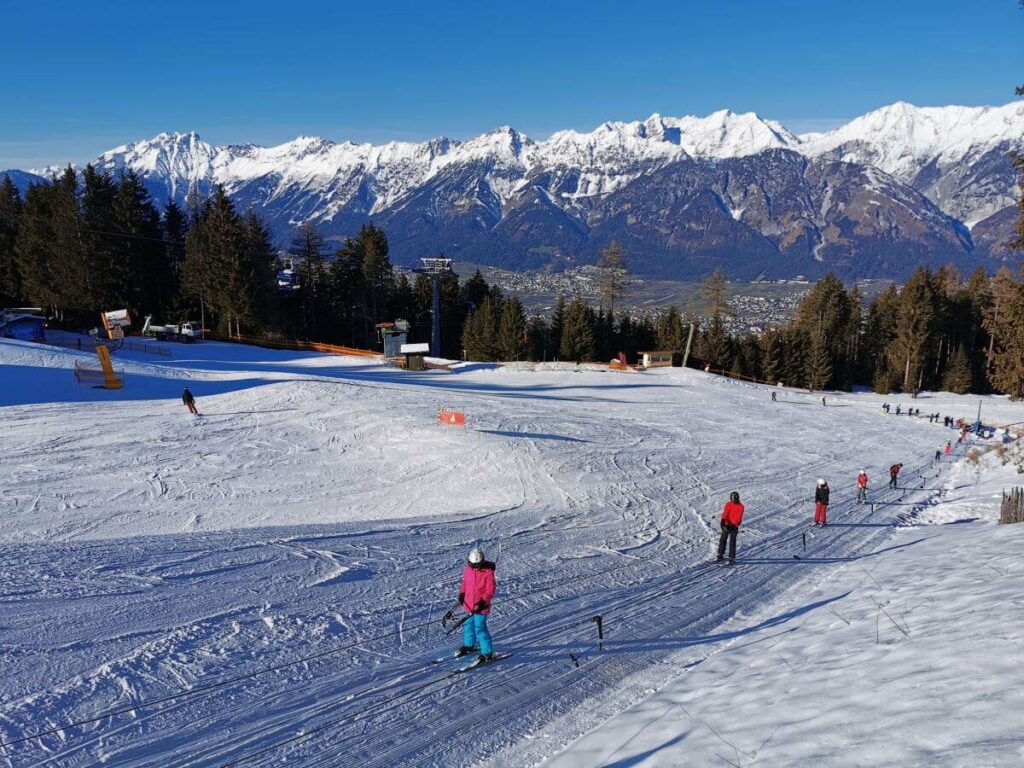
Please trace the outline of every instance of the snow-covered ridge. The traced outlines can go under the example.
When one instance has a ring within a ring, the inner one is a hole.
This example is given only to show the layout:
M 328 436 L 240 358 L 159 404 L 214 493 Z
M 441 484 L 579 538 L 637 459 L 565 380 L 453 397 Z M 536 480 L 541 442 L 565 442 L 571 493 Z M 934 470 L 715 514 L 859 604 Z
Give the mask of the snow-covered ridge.
M 1013 203 L 1016 191 L 1007 162 L 992 162 L 1012 149 L 1024 149 L 1024 101 L 997 107 L 919 107 L 901 102 L 871 112 L 831 131 L 797 136 L 779 123 L 751 114 L 720 110 L 705 117 L 653 115 L 642 121 L 604 123 L 588 133 L 566 129 L 537 142 L 507 125 L 467 140 L 440 138 L 423 142 L 392 142 L 381 145 L 334 142 L 318 137 L 302 137 L 270 148 L 251 144 L 218 146 L 202 141 L 196 133 L 166 133 L 115 148 L 99 156 L 97 164 L 110 172 L 130 167 L 180 201 L 195 186 L 204 192 L 219 183 L 231 193 L 257 186 L 261 205 L 282 204 L 291 219 L 326 221 L 353 204 L 369 215 L 391 208 L 441 175 L 470 167 L 502 207 L 517 193 L 540 178 L 547 195 L 568 205 L 610 194 L 639 177 L 686 158 L 718 160 L 754 156 L 770 150 L 786 149 L 811 157 L 824 156 L 874 167 L 921 191 L 948 214 L 972 224 Z M 979 175 L 959 167 L 978 164 Z
M 1015 102 L 1002 106 L 965 107 L 961 106 L 933 107 L 918 107 L 905 102 L 898 102 L 869 113 L 827 133 L 801 135 L 801 151 L 809 155 L 817 155 L 841 149 L 843 158 L 854 162 L 869 163 L 905 181 L 911 181 L 922 164 L 935 160 L 945 163 L 958 162 L 973 153 L 980 153 L 1007 143 L 1018 146 L 1024 144 L 1024 102 Z

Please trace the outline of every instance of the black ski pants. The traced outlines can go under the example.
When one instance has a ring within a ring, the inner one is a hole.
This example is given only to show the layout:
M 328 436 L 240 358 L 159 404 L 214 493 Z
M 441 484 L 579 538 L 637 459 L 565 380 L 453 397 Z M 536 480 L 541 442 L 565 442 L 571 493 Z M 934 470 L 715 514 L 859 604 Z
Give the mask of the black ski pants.
M 738 532 L 738 527 L 729 525 L 722 528 L 718 549 L 718 557 L 722 558 L 725 552 L 727 541 L 729 546 L 729 559 L 734 561 L 736 554 L 736 539 Z

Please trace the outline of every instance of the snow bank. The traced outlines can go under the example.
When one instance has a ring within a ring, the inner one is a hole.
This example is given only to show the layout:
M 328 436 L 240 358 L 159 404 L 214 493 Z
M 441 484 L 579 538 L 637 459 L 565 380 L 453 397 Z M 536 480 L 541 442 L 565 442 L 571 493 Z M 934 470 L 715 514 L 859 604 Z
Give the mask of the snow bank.
M 1020 587 L 1024 566 L 1018 554 L 1024 546 L 1024 525 L 998 526 L 995 522 L 1002 488 L 1022 481 L 1015 468 L 990 460 L 983 476 L 963 462 L 952 473 L 940 502 L 919 512 L 919 523 L 900 528 L 890 551 L 848 565 L 820 585 L 729 624 L 739 633 L 733 645 L 584 737 L 544 765 L 554 768 L 574 766 L 776 765 L 795 766 L 902 765 L 957 766 L 1020 766 L 1024 760 L 1021 730 L 1024 725 L 1024 669 L 1021 665 L 1024 616 Z M 800 615 L 786 626 L 764 625 L 767 619 L 788 612 Z

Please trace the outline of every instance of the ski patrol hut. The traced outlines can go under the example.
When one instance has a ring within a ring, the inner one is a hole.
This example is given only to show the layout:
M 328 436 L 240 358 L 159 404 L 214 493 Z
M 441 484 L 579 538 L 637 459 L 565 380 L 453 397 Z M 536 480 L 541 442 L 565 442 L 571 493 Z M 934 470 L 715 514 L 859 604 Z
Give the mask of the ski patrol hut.
M 34 309 L 13 309 L 0 312 L 0 337 L 33 342 L 45 342 L 45 318 L 41 315 L 34 314 Z
M 403 344 L 400 349 L 401 353 L 405 357 L 404 368 L 407 370 L 420 371 L 425 370 L 425 357 L 430 351 L 430 343 L 417 343 L 415 344 Z
M 401 354 L 400 349 L 405 343 L 408 335 L 409 327 L 408 320 L 399 319 L 394 322 L 376 323 L 379 338 L 383 344 L 384 348 L 384 355 L 386 359 L 396 358 Z
M 664 367 L 671 367 L 673 354 L 671 351 L 648 351 L 639 353 L 641 357 L 641 364 L 643 368 Z

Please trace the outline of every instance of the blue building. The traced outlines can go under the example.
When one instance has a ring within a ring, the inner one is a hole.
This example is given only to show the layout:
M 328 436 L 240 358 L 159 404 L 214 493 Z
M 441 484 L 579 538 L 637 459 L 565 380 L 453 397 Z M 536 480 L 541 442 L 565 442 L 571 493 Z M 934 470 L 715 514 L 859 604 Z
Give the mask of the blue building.
M 0 312 L 0 338 L 9 338 L 34 342 L 45 342 L 45 318 L 39 315 L 19 313 L 18 311 L 10 312 Z

